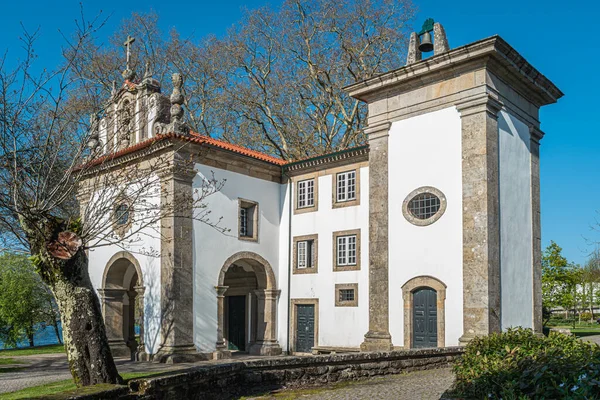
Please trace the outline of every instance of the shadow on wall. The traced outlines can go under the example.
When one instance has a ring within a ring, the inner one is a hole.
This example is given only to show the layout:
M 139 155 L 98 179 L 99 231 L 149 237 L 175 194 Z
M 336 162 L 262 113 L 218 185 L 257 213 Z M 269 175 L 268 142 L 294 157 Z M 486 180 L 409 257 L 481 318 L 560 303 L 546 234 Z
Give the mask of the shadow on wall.
M 149 354 L 155 354 L 159 349 L 161 342 L 161 335 L 160 328 L 162 317 L 161 313 L 160 294 L 161 289 L 160 276 L 160 269 L 157 274 L 156 272 L 160 265 L 160 259 L 159 257 L 147 261 L 145 271 L 148 271 L 145 277 L 145 287 L 146 287 L 144 299 L 144 323 L 145 331 L 144 331 L 146 350 Z

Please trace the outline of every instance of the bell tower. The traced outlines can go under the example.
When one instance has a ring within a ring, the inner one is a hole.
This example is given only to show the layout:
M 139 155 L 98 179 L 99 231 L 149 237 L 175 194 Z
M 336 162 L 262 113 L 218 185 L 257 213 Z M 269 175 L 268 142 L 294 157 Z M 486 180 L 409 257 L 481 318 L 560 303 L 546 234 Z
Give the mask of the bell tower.
M 450 50 L 442 25 L 428 19 L 420 32 L 411 33 L 406 66 L 346 87 L 351 96 L 368 104 L 369 174 L 369 329 L 361 346 L 362 350 L 390 350 L 395 345 L 412 347 L 414 343 L 412 292 L 403 294 L 400 289 L 410 282 L 436 279 L 444 290 L 437 297 L 437 317 L 451 322 L 439 324 L 438 335 L 447 346 L 463 344 L 479 335 L 485 335 L 515 326 L 529 327 L 541 333 L 541 246 L 539 178 L 540 107 L 556 102 L 564 94 L 498 35 Z M 447 204 L 444 215 L 429 224 L 416 224 L 404 215 L 402 205 L 413 193 L 426 190 L 438 192 Z M 434 51 L 431 57 L 423 59 L 422 52 Z

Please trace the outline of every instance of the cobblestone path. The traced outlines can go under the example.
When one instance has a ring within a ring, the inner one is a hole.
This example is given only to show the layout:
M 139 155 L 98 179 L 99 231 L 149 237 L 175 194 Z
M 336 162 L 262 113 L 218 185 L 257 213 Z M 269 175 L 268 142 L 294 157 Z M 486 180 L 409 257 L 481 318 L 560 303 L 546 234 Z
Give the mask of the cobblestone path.
M 454 380 L 454 376 L 450 368 L 413 372 L 405 374 L 383 377 L 378 377 L 367 380 L 331 388 L 312 390 L 285 391 L 272 396 L 265 396 L 253 398 L 263 400 L 271 399 L 284 400 L 298 399 L 305 400 L 358 400 L 362 399 L 377 400 L 389 399 L 394 400 L 421 400 L 440 399 L 446 390 L 450 388 Z

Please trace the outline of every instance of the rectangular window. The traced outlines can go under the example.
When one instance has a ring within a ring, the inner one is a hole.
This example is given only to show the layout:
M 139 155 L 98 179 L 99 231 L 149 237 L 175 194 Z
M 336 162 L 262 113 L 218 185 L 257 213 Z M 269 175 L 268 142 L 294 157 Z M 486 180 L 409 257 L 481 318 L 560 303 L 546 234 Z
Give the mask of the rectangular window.
M 306 240 L 297 242 L 297 269 L 311 268 L 315 265 L 314 260 L 315 262 L 314 240 Z
M 298 182 L 297 187 L 297 207 L 300 208 L 310 207 L 314 206 L 314 179 L 309 179 L 311 180 L 306 180 Z
M 337 197 L 336 195 L 337 202 L 343 202 L 352 200 L 356 199 L 356 171 L 346 171 L 348 172 L 338 173 L 336 178 L 337 182 L 336 189 Z
M 354 289 L 340 289 L 339 292 L 339 302 L 355 301 L 355 293 Z
M 339 284 L 335 284 L 335 307 L 358 307 L 358 283 L 343 283 Z
M 343 266 L 356 265 L 357 263 L 356 256 L 357 258 L 357 244 L 356 235 L 350 235 L 348 236 L 341 236 L 337 237 L 337 266 Z
M 257 240 L 258 222 L 258 205 L 257 203 L 239 199 L 239 238 L 246 240 Z

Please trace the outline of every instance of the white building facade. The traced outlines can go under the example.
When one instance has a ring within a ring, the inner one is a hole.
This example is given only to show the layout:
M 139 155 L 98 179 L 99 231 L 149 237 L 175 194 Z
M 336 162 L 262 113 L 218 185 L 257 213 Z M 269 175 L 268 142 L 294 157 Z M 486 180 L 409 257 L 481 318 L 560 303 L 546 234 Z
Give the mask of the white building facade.
M 220 190 L 205 201 L 209 210 L 229 232 L 222 233 L 195 218 L 177 217 L 161 224 L 162 239 L 145 245 L 158 251 L 154 256 L 111 245 L 90 251 L 90 275 L 101 296 L 110 342 L 116 355 L 151 354 L 162 361 L 227 357 L 234 351 L 265 355 L 456 346 L 476 337 L 520 325 L 541 332 L 541 272 L 539 174 L 539 107 L 555 102 L 563 94 L 497 35 L 450 51 L 440 24 L 434 25 L 435 55 L 421 61 L 418 35 L 412 34 L 407 66 L 346 88 L 349 95 L 368 104 L 367 145 L 292 163 L 190 132 L 169 132 L 173 122 L 163 110 L 168 101 L 156 81 L 147 78 L 137 83 L 127 82 L 114 96 L 114 112 L 99 123 L 102 152 L 116 151 L 111 162 L 123 159 L 130 163 L 153 156 L 147 147 L 161 141 L 160 154 L 185 154 L 194 157 L 194 172 L 161 174 L 161 182 L 192 192 L 212 177 L 225 182 Z M 120 118 L 123 103 L 145 112 L 141 118 L 126 120 L 133 133 L 124 140 L 110 120 Z M 135 342 L 135 324 L 141 327 L 139 343 Z

